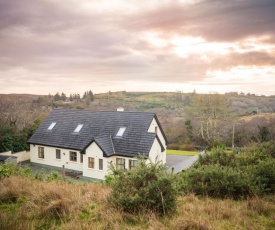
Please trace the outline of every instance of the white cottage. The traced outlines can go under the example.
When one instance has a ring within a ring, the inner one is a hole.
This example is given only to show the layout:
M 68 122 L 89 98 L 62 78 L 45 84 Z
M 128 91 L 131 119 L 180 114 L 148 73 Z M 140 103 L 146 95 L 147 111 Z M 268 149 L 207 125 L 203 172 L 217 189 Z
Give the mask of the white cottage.
M 49 116 L 40 126 L 28 141 L 30 145 L 30 161 L 34 164 L 38 164 L 44 167 L 61 168 L 64 166 L 67 171 L 82 172 L 84 177 L 104 180 L 105 175 L 109 173 L 108 165 L 111 163 L 116 164 L 118 168 L 130 169 L 136 166 L 137 162 L 137 157 L 139 154 L 151 159 L 153 162 L 158 161 L 166 162 L 166 152 L 167 140 L 155 113 L 115 111 L 101 111 L 79 110 L 53 110 Z

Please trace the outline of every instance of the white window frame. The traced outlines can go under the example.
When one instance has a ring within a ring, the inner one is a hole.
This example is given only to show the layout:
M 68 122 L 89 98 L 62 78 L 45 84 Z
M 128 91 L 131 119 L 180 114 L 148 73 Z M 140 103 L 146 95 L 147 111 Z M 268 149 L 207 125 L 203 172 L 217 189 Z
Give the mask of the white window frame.
M 136 160 L 129 160 L 129 169 L 132 169 L 136 167 L 138 163 L 138 161 Z
M 39 146 L 38 149 L 38 158 L 43 159 L 44 159 L 45 155 L 44 154 L 44 147 Z
M 88 168 L 90 169 L 94 169 L 95 167 L 95 158 L 91 157 L 88 157 Z
M 61 159 L 61 150 L 60 149 L 56 149 L 56 159 L 59 160 Z M 57 157 L 59 154 L 59 158 Z
M 77 162 L 77 152 L 73 151 L 70 151 L 70 155 L 69 155 L 71 163 L 72 162 Z
M 103 170 L 103 159 L 101 158 L 99 158 L 99 170 Z
M 126 160 L 123 158 L 116 158 L 116 165 L 117 169 L 125 169 L 126 167 L 125 168 L 126 164 Z

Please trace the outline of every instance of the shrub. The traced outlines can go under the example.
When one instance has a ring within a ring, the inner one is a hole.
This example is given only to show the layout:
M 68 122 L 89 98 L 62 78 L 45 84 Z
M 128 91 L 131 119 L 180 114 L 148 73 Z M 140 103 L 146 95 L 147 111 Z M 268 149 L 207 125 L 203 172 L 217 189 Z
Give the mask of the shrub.
M 168 145 L 168 148 L 174 150 L 179 150 L 179 144 L 175 143 L 172 143 Z
M 60 181 L 62 178 L 60 174 L 56 171 L 51 171 L 51 173 L 47 175 L 46 180 L 47 181 Z
M 0 164 L 0 179 L 2 179 L 6 177 L 10 177 L 8 176 L 19 174 L 19 168 L 13 164 L 11 163 L 7 163 L 9 164 Z
M 110 202 L 117 208 L 120 208 L 126 212 L 135 213 L 142 211 L 155 211 L 161 214 L 164 214 L 175 209 L 177 192 L 176 191 L 174 180 L 174 175 L 167 173 L 165 166 L 159 162 L 146 164 L 145 160 L 141 158 L 136 168 L 127 171 L 125 170 L 116 170 L 114 166 L 109 167 L 113 173 L 113 178 L 109 182 L 112 190 L 109 197 Z
M 191 143 L 189 144 L 182 144 L 179 146 L 179 150 L 192 151 L 196 150 L 195 149 L 194 146 L 195 145 Z
M 205 155 L 200 155 L 199 158 L 197 165 L 198 166 L 215 164 L 219 164 L 223 166 L 230 166 L 235 167 L 236 165 L 236 159 L 235 161 L 236 155 L 232 153 L 226 153 L 224 149 L 222 148 L 216 147 L 218 148 L 213 148 L 210 153 L 206 153 Z
M 271 156 L 273 158 L 275 158 L 275 141 L 269 141 L 271 142 L 255 143 L 250 146 L 243 149 L 244 153 L 245 152 L 251 153 L 264 155 Z
M 31 169 L 29 167 L 25 167 L 20 169 L 20 173 L 22 176 L 29 177 L 33 177 L 33 173 Z
M 43 168 L 41 170 L 36 172 L 34 176 L 34 178 L 41 181 L 44 180 L 45 174 L 45 172 Z
M 254 177 L 254 179 L 259 188 L 263 189 L 262 190 L 261 193 L 265 194 L 270 193 L 275 193 L 275 159 L 268 159 L 270 160 L 260 162 L 258 165 L 253 168 L 252 173 Z
M 236 156 L 236 158 L 237 162 L 240 167 L 247 166 L 253 166 L 257 165 L 263 161 L 266 161 L 271 158 L 270 156 L 265 154 L 266 153 L 256 152 L 242 152 L 242 153 Z
M 194 193 L 197 195 L 201 195 L 220 198 L 232 198 L 237 199 L 247 197 L 252 195 L 256 193 L 257 188 L 253 182 L 249 174 L 243 171 L 230 167 L 217 164 L 214 165 L 204 165 L 196 168 L 192 168 L 185 172 L 179 175 L 180 190 L 186 194 L 189 193 Z

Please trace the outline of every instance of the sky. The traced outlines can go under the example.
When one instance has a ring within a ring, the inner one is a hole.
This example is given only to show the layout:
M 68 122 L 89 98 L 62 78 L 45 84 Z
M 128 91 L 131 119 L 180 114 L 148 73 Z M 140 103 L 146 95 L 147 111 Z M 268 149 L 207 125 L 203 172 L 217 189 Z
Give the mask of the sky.
M 177 91 L 205 93 L 216 92 L 220 93 L 231 92 L 253 93 L 259 95 L 275 95 L 275 0 L 145 0 L 4 0 L 0 0 L 0 93 L 53 94 L 57 92 L 72 93 L 81 93 L 91 89 L 94 93 L 122 91 L 162 91 L 173 92 Z

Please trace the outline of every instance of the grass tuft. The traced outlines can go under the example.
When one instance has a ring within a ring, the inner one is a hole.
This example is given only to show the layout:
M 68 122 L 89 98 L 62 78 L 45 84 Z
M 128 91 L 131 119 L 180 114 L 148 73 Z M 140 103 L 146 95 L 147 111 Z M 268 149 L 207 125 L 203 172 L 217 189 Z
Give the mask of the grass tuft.
M 189 151 L 179 150 L 175 150 L 167 149 L 166 152 L 168 155 L 176 155 L 189 156 L 193 156 L 199 154 L 199 152 L 197 151 Z
M 111 204 L 107 202 L 107 197 L 110 192 L 108 187 L 98 183 L 68 183 L 52 181 L 53 182 L 44 182 L 19 176 L 11 176 L 11 177 L 0 180 L 0 229 L 57 229 L 61 230 L 88 229 L 178 229 L 197 229 L 201 230 L 224 229 L 274 229 L 275 217 L 275 195 L 264 196 L 263 198 L 255 197 L 245 200 L 218 199 L 208 198 L 201 198 L 192 194 L 184 196 L 178 196 L 176 212 L 170 215 L 161 216 L 152 211 L 148 213 L 143 211 L 133 214 L 124 212 L 113 208 Z

